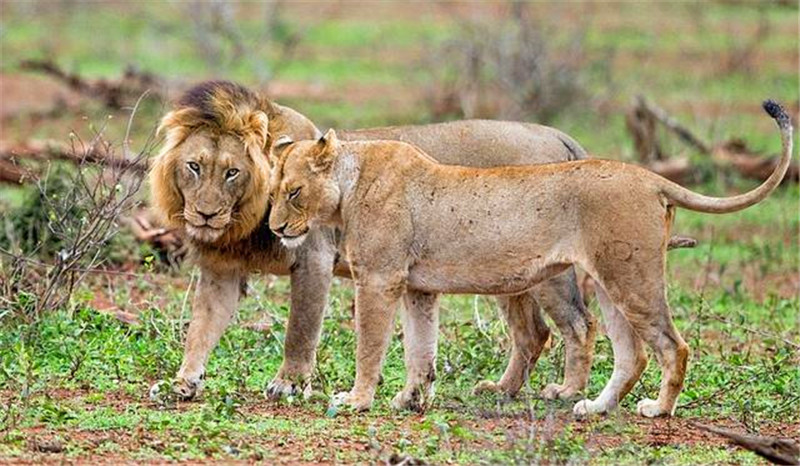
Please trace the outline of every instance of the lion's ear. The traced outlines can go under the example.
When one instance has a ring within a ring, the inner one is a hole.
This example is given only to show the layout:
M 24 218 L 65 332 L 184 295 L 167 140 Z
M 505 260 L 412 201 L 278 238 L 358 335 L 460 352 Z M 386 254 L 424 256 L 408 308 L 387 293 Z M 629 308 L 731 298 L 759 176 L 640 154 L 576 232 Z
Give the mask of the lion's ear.
M 271 146 L 269 153 L 270 155 L 270 164 L 274 167 L 277 163 L 279 159 L 283 156 L 283 152 L 294 142 L 292 138 L 288 135 L 281 135 Z
M 157 135 L 164 131 L 166 134 L 165 151 L 169 151 L 183 141 L 190 133 L 195 128 L 201 124 L 202 120 L 202 116 L 198 110 L 193 108 L 185 108 L 183 109 L 170 111 L 163 117 L 157 129 Z
M 243 122 L 243 127 L 242 131 L 245 144 L 252 150 L 256 150 L 262 153 L 266 153 L 269 148 L 269 144 L 270 140 L 268 126 L 269 128 L 269 119 L 266 113 L 259 111 L 249 113 Z
M 330 128 L 317 142 L 318 150 L 312 162 L 311 170 L 318 171 L 323 171 L 328 169 L 332 164 L 337 154 L 338 139 L 334 130 Z

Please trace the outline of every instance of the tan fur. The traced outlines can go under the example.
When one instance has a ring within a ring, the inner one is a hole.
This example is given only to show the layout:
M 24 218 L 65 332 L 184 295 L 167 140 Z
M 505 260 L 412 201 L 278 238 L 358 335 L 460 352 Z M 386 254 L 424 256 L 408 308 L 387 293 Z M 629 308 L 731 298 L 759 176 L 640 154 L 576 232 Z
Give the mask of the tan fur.
M 715 214 L 740 210 L 765 198 L 782 180 L 792 156 L 792 127 L 786 114 L 775 102 L 766 102 L 765 109 L 780 125 L 783 147 L 782 159 L 766 183 L 750 192 L 729 198 L 711 198 L 696 194 L 642 168 L 614 161 L 590 160 L 534 166 L 479 169 L 438 165 L 416 147 L 396 141 L 340 142 L 332 130 L 318 141 L 303 141 L 283 147 L 273 160 L 272 183 L 274 201 L 269 220 L 271 229 L 288 242 L 297 244 L 319 227 L 339 227 L 344 235 L 343 246 L 356 283 L 357 368 L 354 389 L 336 398 L 357 410 L 368 409 L 372 403 L 399 298 L 407 293 L 430 295 L 449 293 L 518 294 L 578 264 L 597 281 L 615 352 L 615 369 L 608 386 L 596 401 L 584 400 L 575 405 L 576 415 L 612 410 L 638 379 L 646 364 L 642 340 L 654 350 L 662 370 L 662 382 L 658 400 L 641 400 L 637 412 L 648 417 L 672 415 L 685 377 L 689 349 L 673 325 L 665 293 L 665 260 L 675 205 Z M 427 387 L 418 379 L 419 363 L 407 357 L 408 375 L 416 380 L 395 398 L 402 404 Z M 410 314 L 415 334 L 429 335 L 433 320 L 423 314 Z
M 167 136 L 163 149 L 153 162 L 151 182 L 153 204 L 172 227 L 187 227 L 187 220 L 202 221 L 195 211 L 198 206 L 209 211 L 225 210 L 210 221 L 225 231 L 216 235 L 189 227 L 189 238 L 201 276 L 195 295 L 184 360 L 173 388 L 184 398 L 192 398 L 199 388 L 206 360 L 235 312 L 239 297 L 235 291 L 252 271 L 291 276 L 291 308 L 284 348 L 284 362 L 267 390 L 271 397 L 302 391 L 313 370 L 327 292 L 334 269 L 338 275 L 351 276 L 347 264 L 338 262 L 336 234 L 330 229 L 312 232 L 301 248 L 286 250 L 263 223 L 268 183 L 259 175 L 265 171 L 260 149 L 285 134 L 297 140 L 319 138 L 320 132 L 307 118 L 295 111 L 262 98 L 240 86 L 226 82 L 205 82 L 188 91 L 163 119 L 161 129 Z M 544 393 L 548 398 L 570 397 L 582 390 L 588 379 L 594 341 L 595 323 L 582 304 L 574 274 L 569 272 L 537 287 L 525 298 L 500 300 L 509 321 L 514 347 L 507 371 L 499 383 L 482 383 L 480 388 L 515 394 L 525 382 L 546 337 L 547 327 L 536 326 L 540 307 L 550 314 L 564 337 L 567 355 L 564 384 L 548 384 Z M 431 125 L 369 129 L 345 133 L 351 138 L 395 137 L 414 142 L 445 162 L 476 166 L 548 162 L 586 157 L 584 151 L 574 140 L 552 128 L 510 122 L 466 121 Z M 435 360 L 437 333 L 422 327 L 417 333 L 411 327 L 405 332 L 407 352 L 426 359 L 418 364 L 418 378 L 428 384 L 424 392 L 432 391 L 433 371 Z M 220 173 L 232 163 L 239 163 L 250 176 L 237 192 L 225 192 Z M 420 295 L 406 303 L 415 303 L 420 309 L 406 309 L 409 314 L 427 316 L 428 321 L 438 321 L 438 300 Z M 186 170 L 187 161 L 200 162 L 201 174 L 216 174 L 193 186 Z M 476 150 L 495 145 L 502 146 L 503 152 L 491 158 Z M 420 400 L 408 400 L 409 407 Z

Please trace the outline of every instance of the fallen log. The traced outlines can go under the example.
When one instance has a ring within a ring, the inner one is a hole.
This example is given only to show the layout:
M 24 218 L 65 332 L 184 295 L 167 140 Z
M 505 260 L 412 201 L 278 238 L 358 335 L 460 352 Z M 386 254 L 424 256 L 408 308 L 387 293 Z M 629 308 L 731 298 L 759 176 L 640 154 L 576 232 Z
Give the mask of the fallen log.
M 696 149 L 700 154 L 711 155 L 714 163 L 719 170 L 727 171 L 734 170 L 744 178 L 765 181 L 772 172 L 778 162 L 778 156 L 766 157 L 748 148 L 744 141 L 735 139 L 714 145 L 704 141 L 662 109 L 642 96 L 637 96 L 632 107 L 626 114 L 626 125 L 633 141 L 640 163 L 649 169 L 679 184 L 687 184 L 697 180 L 693 177 L 695 170 L 688 158 L 670 159 L 660 146 L 656 133 L 657 123 L 678 136 L 680 140 Z M 783 183 L 800 182 L 800 166 L 792 160 Z
M 64 71 L 59 65 L 50 60 L 25 60 L 20 63 L 20 69 L 44 74 L 64 83 L 71 89 L 82 95 L 103 101 L 106 106 L 113 109 L 121 109 L 125 106 L 132 105 L 143 94 L 148 91 L 151 96 L 163 96 L 160 90 L 164 87 L 162 83 L 154 74 L 140 71 L 130 66 L 126 68 L 121 79 L 115 81 L 106 79 L 89 80 L 77 74 Z
M 768 157 L 764 157 L 748 148 L 745 142 L 740 139 L 733 139 L 715 147 L 712 154 L 713 159 L 721 166 L 729 166 L 733 168 L 746 178 L 762 181 L 766 180 L 774 170 L 780 158 L 776 156 Z M 782 183 L 796 182 L 800 181 L 800 167 L 797 162 L 792 160 Z
M 693 422 L 691 424 L 700 429 L 708 431 L 727 438 L 733 443 L 753 452 L 766 459 L 774 464 L 783 465 L 800 465 L 800 445 L 789 439 L 767 436 L 761 436 L 739 433 L 731 430 Z
M 27 182 L 36 180 L 37 176 L 33 173 L 6 159 L 0 158 L 0 182 L 15 184 L 23 184 Z
M 134 213 L 130 217 L 125 219 L 125 223 L 128 225 L 134 236 L 138 241 L 148 243 L 161 255 L 162 259 L 172 267 L 177 267 L 185 257 L 188 251 L 188 247 L 183 237 L 183 229 L 170 229 L 159 227 L 155 221 L 153 213 L 148 209 L 144 209 Z
M 629 121 L 628 128 L 636 141 L 640 141 L 636 145 L 640 160 L 647 162 L 654 160 L 662 160 L 666 157 L 658 144 L 655 131 L 655 122 L 659 123 L 675 134 L 684 142 L 702 153 L 707 154 L 711 153 L 711 145 L 703 141 L 659 106 L 647 100 L 644 96 L 638 95 L 631 110 L 627 117 Z
M 12 163 L 20 159 L 28 159 L 43 162 L 53 160 L 63 160 L 78 164 L 89 163 L 119 169 L 131 169 L 139 173 L 145 173 L 148 167 L 146 160 L 140 159 L 132 160 L 113 155 L 109 144 L 104 141 L 96 141 L 78 146 L 51 140 L 34 140 L 18 143 L 12 143 L 5 141 L 0 141 L 0 161 L 5 161 L 4 165 L 20 168 Z M 13 181 L 14 171 L 8 167 L 9 180 L 3 177 L 3 181 Z M 18 178 L 16 182 L 25 181 Z

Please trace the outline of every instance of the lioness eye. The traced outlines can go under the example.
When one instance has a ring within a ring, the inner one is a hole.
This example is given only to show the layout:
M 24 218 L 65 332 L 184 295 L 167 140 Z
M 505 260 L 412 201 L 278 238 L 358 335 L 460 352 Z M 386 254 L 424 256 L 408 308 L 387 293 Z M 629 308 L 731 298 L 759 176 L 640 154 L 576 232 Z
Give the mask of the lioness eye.
M 291 200 L 297 197 L 299 194 L 302 188 L 298 187 L 289 192 L 288 199 Z
M 239 169 L 233 168 L 228 170 L 227 169 L 226 176 L 225 174 L 227 180 L 231 180 L 236 177 L 239 173 Z
M 200 168 L 199 164 L 193 161 L 189 161 L 188 163 L 187 161 L 187 166 L 188 166 L 190 170 L 196 174 L 199 174 L 200 170 Z

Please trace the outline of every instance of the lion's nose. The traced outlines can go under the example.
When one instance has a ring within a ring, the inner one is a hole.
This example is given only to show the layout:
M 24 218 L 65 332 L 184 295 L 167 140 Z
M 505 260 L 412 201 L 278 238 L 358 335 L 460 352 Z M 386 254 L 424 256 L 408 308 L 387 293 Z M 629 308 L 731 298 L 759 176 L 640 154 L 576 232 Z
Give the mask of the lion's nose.
M 207 221 L 215 217 L 219 213 L 221 209 L 217 209 L 216 211 L 212 212 L 204 212 L 198 209 L 197 212 L 203 219 Z

